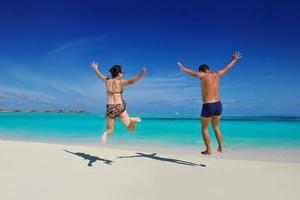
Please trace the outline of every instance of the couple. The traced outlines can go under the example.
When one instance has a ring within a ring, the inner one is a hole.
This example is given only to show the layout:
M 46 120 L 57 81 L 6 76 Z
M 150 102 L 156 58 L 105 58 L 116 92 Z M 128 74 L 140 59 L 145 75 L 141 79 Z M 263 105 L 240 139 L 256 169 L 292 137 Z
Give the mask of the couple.
M 222 69 L 217 71 L 211 71 L 208 66 L 205 64 L 199 66 L 199 72 L 194 71 L 187 68 L 179 62 L 176 62 L 181 70 L 201 80 L 201 84 L 202 98 L 203 102 L 201 116 L 201 122 L 202 134 L 206 148 L 207 149 L 201 153 L 207 155 L 211 154 L 210 139 L 208 132 L 209 123 L 211 122 L 218 142 L 218 151 L 223 152 L 222 137 L 219 127 L 219 123 L 222 112 L 222 106 L 219 95 L 219 80 L 221 76 L 228 72 L 241 56 L 240 52 L 235 52 L 230 63 Z M 112 133 L 114 126 L 116 116 L 120 119 L 130 132 L 135 131 L 135 124 L 141 121 L 141 119 L 137 117 L 134 118 L 129 116 L 126 110 L 126 105 L 122 97 L 122 94 L 126 86 L 133 84 L 140 80 L 146 73 L 145 67 L 141 70 L 140 74 L 133 78 L 128 80 L 123 80 L 124 71 L 120 65 L 115 65 L 110 68 L 111 78 L 105 76 L 99 71 L 97 63 L 94 62 L 90 64 L 95 71 L 97 76 L 105 83 L 107 94 L 106 123 L 106 129 L 101 137 L 102 144 L 106 144 L 106 138 Z

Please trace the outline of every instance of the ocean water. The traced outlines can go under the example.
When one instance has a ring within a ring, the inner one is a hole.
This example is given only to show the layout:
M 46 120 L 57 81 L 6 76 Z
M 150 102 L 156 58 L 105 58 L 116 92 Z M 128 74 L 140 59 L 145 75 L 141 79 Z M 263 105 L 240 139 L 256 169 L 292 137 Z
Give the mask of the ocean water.
M 83 144 L 96 144 L 100 143 L 100 136 L 105 128 L 105 119 L 103 114 L 86 114 L 42 113 L 0 113 L 0 139 L 10 140 L 33 141 L 57 142 Z M 223 116 L 220 125 L 223 136 L 223 141 L 226 147 L 247 149 L 248 148 L 285 148 L 300 149 L 300 116 Z M 142 114 L 138 115 L 132 115 L 142 117 L 142 122 L 138 124 L 135 133 L 128 133 L 121 122 L 118 119 L 113 133 L 108 139 L 108 143 L 112 144 L 149 145 L 191 147 L 204 147 L 201 134 L 199 115 L 193 114 L 154 114 Z M 217 144 L 212 128 L 209 128 L 212 146 Z

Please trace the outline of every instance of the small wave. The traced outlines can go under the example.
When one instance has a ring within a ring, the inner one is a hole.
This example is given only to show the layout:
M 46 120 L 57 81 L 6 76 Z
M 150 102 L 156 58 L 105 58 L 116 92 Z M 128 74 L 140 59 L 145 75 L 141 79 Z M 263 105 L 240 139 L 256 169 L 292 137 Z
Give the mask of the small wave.
M 300 121 L 300 116 L 254 116 L 236 117 L 225 116 L 220 119 L 223 121 L 292 121 L 290 122 L 294 121 L 296 122 Z M 148 120 L 167 121 L 178 121 L 182 120 L 189 121 L 198 121 L 200 120 L 200 116 L 198 117 L 179 117 L 175 116 L 173 117 L 143 117 L 143 120 Z

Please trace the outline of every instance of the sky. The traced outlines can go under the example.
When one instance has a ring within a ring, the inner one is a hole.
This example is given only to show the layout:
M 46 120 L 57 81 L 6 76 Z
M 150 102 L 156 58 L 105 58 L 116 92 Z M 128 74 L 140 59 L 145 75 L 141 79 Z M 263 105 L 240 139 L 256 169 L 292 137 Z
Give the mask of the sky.
M 127 87 L 124 96 L 129 113 L 200 113 L 202 103 L 199 79 L 189 76 L 177 68 L 176 61 L 180 61 L 190 69 L 197 70 L 200 64 L 208 64 L 212 70 L 220 69 L 230 62 L 232 54 L 237 50 L 242 52 L 242 59 L 226 74 L 220 79 L 220 93 L 225 115 L 300 115 L 300 109 L 300 55 L 300 3 L 293 1 L 248 0 L 240 1 L 163 1 L 101 0 L 69 1 L 42 0 L 4 1 L 0 0 L 0 108 L 43 109 L 87 109 L 93 112 L 104 112 L 106 104 L 106 94 L 103 83 L 96 76 L 90 66 L 91 61 L 96 60 L 103 74 L 109 75 L 109 68 L 116 63 L 123 66 L 125 73 L 124 78 L 129 79 L 138 74 L 143 66 L 147 68 L 147 75 L 136 84 Z

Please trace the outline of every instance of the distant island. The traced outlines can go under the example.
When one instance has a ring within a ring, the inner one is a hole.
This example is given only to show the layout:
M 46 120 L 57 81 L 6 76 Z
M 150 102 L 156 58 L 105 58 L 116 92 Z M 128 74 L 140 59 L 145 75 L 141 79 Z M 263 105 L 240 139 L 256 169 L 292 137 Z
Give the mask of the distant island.
M 23 110 L 21 109 L 4 109 L 0 108 L 0 112 L 25 112 L 32 113 L 37 112 L 42 113 L 40 112 L 45 113 L 91 113 L 87 110 L 79 109 L 69 109 L 71 110 L 57 109 L 53 110 L 49 109 L 37 110 L 39 109 L 30 109 L 32 108 Z

